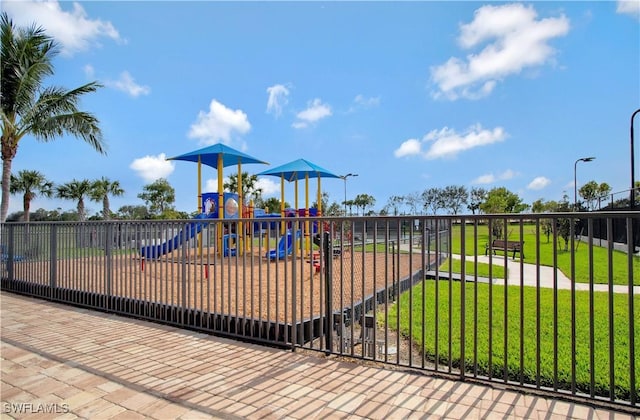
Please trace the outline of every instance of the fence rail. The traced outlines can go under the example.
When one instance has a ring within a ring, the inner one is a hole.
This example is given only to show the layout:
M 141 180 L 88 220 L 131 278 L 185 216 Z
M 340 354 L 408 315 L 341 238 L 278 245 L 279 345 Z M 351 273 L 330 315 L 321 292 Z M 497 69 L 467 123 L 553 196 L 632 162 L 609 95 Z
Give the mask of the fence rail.
M 640 268 L 634 247 L 615 242 L 620 236 L 632 243 L 640 212 L 556 213 L 552 214 L 254 219 L 109 222 L 1 224 L 1 289 L 53 300 L 291 349 L 302 348 L 456 376 L 461 380 L 483 381 L 637 409 L 640 390 L 637 368 L 640 364 Z

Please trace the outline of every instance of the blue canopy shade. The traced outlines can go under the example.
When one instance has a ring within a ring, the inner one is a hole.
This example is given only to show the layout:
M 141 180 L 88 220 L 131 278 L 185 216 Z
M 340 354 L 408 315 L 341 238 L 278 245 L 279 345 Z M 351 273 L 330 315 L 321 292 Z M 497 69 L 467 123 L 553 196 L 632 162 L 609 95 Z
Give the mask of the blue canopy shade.
M 235 165 L 239 163 L 244 164 L 256 163 L 265 164 L 269 164 L 266 162 L 258 159 L 225 145 L 221 143 L 218 143 L 210 146 L 174 157 L 169 158 L 166 160 L 181 160 L 194 162 L 198 162 L 199 156 L 202 164 L 218 169 L 218 159 L 219 155 L 222 155 L 222 166 L 225 167 Z
M 307 176 L 310 178 L 339 178 L 341 177 L 323 168 L 304 159 L 299 159 L 262 172 L 258 174 L 259 176 L 268 175 L 283 177 L 289 182 L 303 179 Z

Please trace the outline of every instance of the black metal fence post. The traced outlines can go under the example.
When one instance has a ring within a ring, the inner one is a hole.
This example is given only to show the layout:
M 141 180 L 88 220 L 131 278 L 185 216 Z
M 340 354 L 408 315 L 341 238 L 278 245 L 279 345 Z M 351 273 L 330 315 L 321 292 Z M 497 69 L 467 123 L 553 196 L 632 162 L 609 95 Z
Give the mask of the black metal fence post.
M 325 326 L 326 338 L 325 342 L 327 350 L 332 351 L 333 349 L 333 316 L 332 309 L 333 305 L 332 278 L 332 245 L 330 239 L 330 232 L 324 232 L 324 258 L 326 298 L 326 306 L 325 310 L 326 328 Z

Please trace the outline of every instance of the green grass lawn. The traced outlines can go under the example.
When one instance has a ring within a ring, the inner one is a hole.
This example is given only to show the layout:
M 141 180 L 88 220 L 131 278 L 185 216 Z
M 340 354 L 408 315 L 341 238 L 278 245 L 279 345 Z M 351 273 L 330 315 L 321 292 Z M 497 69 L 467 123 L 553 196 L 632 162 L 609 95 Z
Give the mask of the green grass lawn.
M 503 377 L 505 367 L 511 380 L 520 380 L 520 366 L 522 362 L 525 383 L 536 383 L 536 352 L 540 353 L 540 383 L 545 386 L 554 386 L 554 337 L 557 337 L 557 384 L 560 389 L 570 389 L 572 356 L 571 339 L 571 291 L 557 290 L 557 305 L 554 304 L 554 293 L 552 289 L 540 289 L 540 343 L 538 347 L 536 323 L 536 288 L 507 287 L 507 325 L 505 325 L 505 287 L 496 285 L 491 286 L 492 304 L 489 284 L 477 283 L 477 317 L 474 311 L 475 284 L 465 283 L 465 306 L 463 311 L 461 304 L 461 282 L 452 282 L 451 309 L 452 319 L 449 318 L 449 283 L 439 283 L 437 306 L 435 281 L 425 281 L 424 285 L 418 285 L 412 290 L 413 301 L 411 306 L 408 293 L 404 293 L 389 312 L 389 328 L 397 329 L 396 312 L 400 311 L 400 333 L 409 337 L 409 310 L 413 312 L 412 340 L 418 344 L 424 342 L 426 359 L 448 364 L 447 354 L 450 343 L 452 348 L 451 361 L 453 366 L 460 367 L 461 342 L 461 314 L 465 315 L 465 363 L 468 371 L 474 362 L 473 343 L 477 340 L 477 360 L 478 374 Z M 580 391 L 589 392 L 591 379 L 590 354 L 594 352 L 593 370 L 596 394 L 607 396 L 611 387 L 609 380 L 609 300 L 606 293 L 594 293 L 594 347 L 590 349 L 589 293 L 576 291 L 575 359 L 576 369 L 576 386 Z M 613 294 L 614 387 L 617 398 L 628 399 L 630 390 L 629 329 L 628 295 Z M 633 353 L 636 367 L 640 365 L 640 330 L 636 321 L 634 337 L 636 349 Z M 635 320 L 640 319 L 640 296 L 634 296 Z M 520 338 L 523 334 L 524 358 L 520 360 Z M 557 335 L 554 330 L 554 307 L 557 312 Z M 507 331 L 507 354 L 504 353 L 504 335 Z M 525 307 L 520 307 L 520 293 L 522 289 Z M 435 334 L 436 314 L 438 315 L 438 335 Z M 425 313 L 424 329 L 421 323 L 423 309 Z M 520 313 L 523 313 L 523 328 L 520 327 Z M 490 307 L 492 311 L 491 328 L 489 321 Z M 640 383 L 636 377 L 636 386 L 640 392 Z M 489 365 L 489 353 L 492 357 L 492 366 Z M 491 349 L 489 342 L 490 333 L 492 337 Z M 449 338 L 449 325 L 453 333 Z M 439 350 L 435 353 L 436 342 Z
M 465 230 L 465 254 L 473 256 L 477 251 L 478 255 L 484 255 L 486 244 L 490 242 L 488 229 L 487 225 L 478 225 L 476 247 L 474 251 L 474 234 L 473 225 L 468 225 Z M 575 262 L 575 278 L 578 283 L 589 283 L 589 251 L 586 243 L 576 243 Z M 604 284 L 608 283 L 608 250 L 594 245 L 593 250 L 593 275 L 595 283 Z M 612 272 L 613 284 L 628 285 L 629 278 L 628 273 L 627 254 L 620 251 L 614 250 L 612 254 Z M 535 224 L 525 224 L 523 228 L 524 251 L 525 257 L 524 262 L 536 264 L 536 245 Z M 553 236 L 548 243 L 546 237 L 541 234 L 539 246 L 539 264 L 547 266 L 553 266 Z M 561 240 L 557 248 L 557 267 L 571 280 L 571 251 L 565 251 Z M 451 250 L 455 254 L 461 254 L 461 243 L 462 229 L 460 225 L 455 225 L 452 230 Z M 633 271 L 634 285 L 640 285 L 640 257 L 633 256 Z M 520 240 L 520 227 L 516 225 L 509 225 L 507 229 L 509 240 Z
M 473 261 L 465 260 L 465 269 L 466 275 L 472 276 L 477 273 L 478 276 L 482 277 L 498 279 L 505 279 L 505 271 L 503 266 L 494 264 L 491 273 L 491 277 L 489 274 L 489 264 L 477 262 L 477 267 Z M 451 269 L 452 273 L 462 273 L 462 262 L 458 259 L 446 259 L 440 266 L 439 268 L 442 274 L 448 274 L 449 270 L 449 266 L 451 263 Z

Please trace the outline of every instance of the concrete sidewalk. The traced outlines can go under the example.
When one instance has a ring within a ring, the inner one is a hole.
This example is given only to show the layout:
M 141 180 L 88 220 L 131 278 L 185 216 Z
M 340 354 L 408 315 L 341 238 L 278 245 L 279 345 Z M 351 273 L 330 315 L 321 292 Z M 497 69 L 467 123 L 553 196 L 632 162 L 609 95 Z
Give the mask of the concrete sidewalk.
M 514 260 L 509 255 L 506 260 L 507 262 L 507 285 L 520 286 L 523 278 L 522 285 L 536 287 L 538 283 L 538 267 L 534 264 L 528 263 L 519 259 Z M 549 288 L 554 288 L 554 267 L 544 266 L 539 266 L 539 275 L 540 287 Z M 504 255 L 496 255 L 490 256 L 478 255 L 477 259 L 479 263 L 493 264 L 499 266 L 504 266 L 505 260 Z M 556 269 L 557 281 L 557 289 L 571 290 L 572 282 L 560 269 Z M 630 287 L 622 285 L 613 285 L 613 293 L 628 293 Z M 610 287 L 606 284 L 593 284 L 594 291 L 599 292 L 608 292 Z M 589 291 L 590 287 L 588 283 L 576 283 L 575 289 L 579 291 Z M 633 294 L 640 294 L 640 286 L 633 286 Z M 401 250 L 409 252 L 410 248 L 408 244 L 400 246 Z M 504 280 L 498 279 L 493 279 L 493 284 L 504 284 Z M 452 254 L 452 258 L 461 260 L 461 256 L 457 254 Z M 489 279 L 479 277 L 478 281 L 484 282 L 488 282 Z M 466 256 L 466 261 L 473 261 L 473 256 Z M 413 249 L 413 252 L 422 252 L 421 250 Z M 448 273 L 442 272 L 441 276 Z M 471 281 L 468 276 L 467 281 Z
M 447 380 L 405 371 L 338 360 L 315 353 L 281 350 L 249 344 L 140 321 L 0 292 L 1 338 L 1 418 L 174 419 L 397 419 L 420 418 L 599 419 L 603 418 L 632 419 L 629 415 L 579 404 L 524 394 L 499 388 Z
M 536 287 L 538 280 L 538 267 L 534 264 L 523 262 L 519 259 L 513 260 L 510 256 L 507 259 L 507 284 L 520 286 L 523 278 L 522 285 Z M 550 288 L 554 288 L 554 267 L 544 266 L 539 266 L 539 279 L 541 287 Z M 556 269 L 557 283 L 557 288 L 569 290 L 572 286 L 572 282 L 560 269 Z M 478 262 L 503 266 L 505 261 L 504 256 L 499 255 L 490 257 L 482 255 L 478 257 Z M 629 289 L 628 286 L 618 285 L 613 285 L 613 293 L 628 293 Z M 594 284 L 593 289 L 597 292 L 608 292 L 610 287 L 606 284 Z M 588 283 L 575 283 L 575 289 L 581 291 L 587 291 L 591 288 Z M 640 294 L 640 286 L 633 286 L 633 294 Z M 504 284 L 504 281 L 494 279 L 494 283 Z M 454 255 L 453 258 L 460 258 L 460 255 Z

